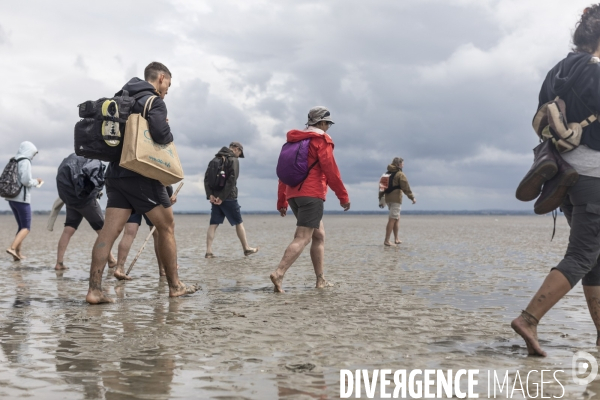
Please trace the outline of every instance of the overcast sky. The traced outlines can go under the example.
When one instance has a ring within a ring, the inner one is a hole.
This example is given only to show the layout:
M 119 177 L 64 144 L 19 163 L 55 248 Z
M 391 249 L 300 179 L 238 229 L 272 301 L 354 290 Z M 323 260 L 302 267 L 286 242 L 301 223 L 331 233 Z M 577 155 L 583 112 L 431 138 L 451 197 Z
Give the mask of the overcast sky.
M 0 103 L 1 164 L 15 154 L 21 141 L 31 140 L 40 151 L 33 164 L 34 177 L 45 179 L 45 186 L 32 192 L 32 209 L 47 210 L 57 196 L 55 182 L 56 168 L 73 150 L 73 128 L 78 119 L 77 103 L 112 95 L 133 76 L 143 77 L 143 69 L 151 60 L 165 63 L 173 74 L 172 86 L 166 99 L 170 123 L 186 175 L 177 210 L 209 210 L 202 183 L 207 164 L 218 149 L 233 140 L 243 142 L 246 158 L 240 161 L 239 200 L 243 210 L 275 210 L 277 182 L 274 168 L 287 130 L 304 127 L 308 109 L 316 105 L 327 105 L 336 124 L 329 131 L 336 145 L 334 152 L 354 210 L 377 210 L 378 178 L 396 155 L 405 158 L 405 172 L 419 203 L 413 206 L 406 200 L 404 210 L 433 210 L 532 209 L 533 203 L 521 203 L 513 197 L 517 184 L 529 168 L 537 139 L 531 125 L 540 86 L 547 71 L 570 51 L 572 30 L 588 1 L 540 0 L 345 0 L 316 1 L 288 0 L 266 1 L 188 0 L 86 2 L 65 0 L 58 2 L 0 0 L 4 6 L 0 15 L 0 69 L 3 77 Z M 333 192 L 329 193 L 325 209 L 341 210 Z M 0 200 L 0 210 L 8 210 L 8 204 Z

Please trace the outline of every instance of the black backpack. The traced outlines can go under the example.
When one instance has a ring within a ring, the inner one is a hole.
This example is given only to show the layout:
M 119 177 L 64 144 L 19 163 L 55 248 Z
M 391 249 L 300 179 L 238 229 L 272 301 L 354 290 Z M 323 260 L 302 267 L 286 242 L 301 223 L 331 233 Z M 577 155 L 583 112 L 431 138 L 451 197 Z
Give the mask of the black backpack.
M 225 187 L 228 175 L 227 176 L 228 171 L 226 171 L 227 167 L 227 160 L 225 156 L 220 157 L 215 157 L 209 162 L 206 174 L 208 182 L 208 186 L 215 191 L 220 191 Z
M 17 197 L 20 193 L 23 186 L 19 180 L 18 167 L 18 162 L 29 158 L 23 157 L 17 159 L 11 158 L 0 176 L 0 196 L 6 198 L 13 198 Z
M 398 171 L 391 173 L 389 177 L 388 186 L 384 191 L 385 194 L 390 193 L 393 191 L 401 188 L 401 186 L 392 186 L 393 184 L 393 180 Z
M 150 91 L 142 92 L 130 97 L 127 90 L 122 90 L 112 98 L 104 98 L 94 101 L 87 101 L 78 105 L 81 120 L 76 123 L 74 131 L 74 145 L 76 154 L 85 158 L 111 162 L 120 161 L 126 122 L 137 100 L 142 97 L 151 95 Z

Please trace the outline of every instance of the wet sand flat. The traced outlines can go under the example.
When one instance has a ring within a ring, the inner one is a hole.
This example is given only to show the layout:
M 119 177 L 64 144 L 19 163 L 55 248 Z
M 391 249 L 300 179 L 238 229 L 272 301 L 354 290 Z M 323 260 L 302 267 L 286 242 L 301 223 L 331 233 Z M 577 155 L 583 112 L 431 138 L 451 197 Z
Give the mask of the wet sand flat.
M 508 324 L 524 308 L 550 269 L 560 260 L 566 248 L 568 229 L 564 217 L 559 218 L 556 238 L 551 243 L 552 221 L 550 217 L 518 216 L 402 216 L 400 229 L 403 242 L 398 248 L 383 248 L 383 235 L 387 216 L 326 215 L 325 277 L 335 286 L 321 290 L 314 289 L 315 279 L 307 249 L 287 273 L 284 283 L 286 294 L 273 294 L 269 277 L 292 238 L 296 221 L 291 217 L 250 215 L 243 217 L 250 244 L 261 248 L 258 254 L 245 258 L 232 226 L 220 226 L 214 246 L 215 259 L 204 259 L 208 215 L 175 216 L 181 279 L 187 283 L 199 283 L 203 289 L 195 295 L 169 300 L 166 280 L 160 278 L 150 242 L 131 273 L 134 281 L 120 282 L 107 275 L 103 286 L 118 302 L 108 305 L 90 306 L 85 303 L 91 248 L 96 235 L 84 222 L 72 240 L 64 260 L 69 269 L 58 274 L 53 269 L 64 216 L 59 216 L 53 233 L 46 230 L 46 216 L 36 216 L 22 252 L 29 258 L 17 264 L 6 254 L 0 258 L 3 277 L 0 281 L 0 398 L 84 399 L 175 398 L 321 399 L 339 397 L 339 369 L 447 369 L 472 368 L 502 370 L 561 369 L 570 374 L 572 353 L 580 349 L 597 355 L 595 328 L 589 316 L 580 284 L 544 318 L 539 329 L 541 343 L 550 355 L 545 359 L 526 357 L 526 348 Z M 587 386 L 567 386 L 568 398 L 586 398 L 600 392 L 599 380 Z M 6 249 L 17 227 L 12 216 L 0 216 L 0 239 Z M 149 230 L 143 224 L 128 259 L 132 260 Z M 561 387 L 548 385 L 544 396 L 560 395 Z

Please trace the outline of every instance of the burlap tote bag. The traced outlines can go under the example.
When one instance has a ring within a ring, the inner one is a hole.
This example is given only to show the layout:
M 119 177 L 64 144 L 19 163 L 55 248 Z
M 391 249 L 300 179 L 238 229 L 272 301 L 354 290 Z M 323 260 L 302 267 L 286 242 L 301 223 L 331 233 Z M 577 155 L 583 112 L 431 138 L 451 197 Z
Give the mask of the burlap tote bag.
M 181 181 L 184 177 L 183 170 L 177 152 L 176 148 L 173 142 L 165 145 L 156 144 L 151 138 L 146 118 L 147 112 L 151 109 L 154 99 L 158 96 L 152 96 L 146 102 L 142 114 L 131 114 L 127 120 L 123 142 L 123 147 L 120 160 L 120 166 L 146 177 L 160 181 L 163 185 L 170 185 Z

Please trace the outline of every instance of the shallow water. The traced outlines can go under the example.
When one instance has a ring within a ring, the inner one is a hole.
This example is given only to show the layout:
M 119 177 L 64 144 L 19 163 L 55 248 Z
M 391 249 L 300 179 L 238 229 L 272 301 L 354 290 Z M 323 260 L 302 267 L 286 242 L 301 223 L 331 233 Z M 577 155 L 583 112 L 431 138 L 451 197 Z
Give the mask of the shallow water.
M 244 216 L 250 245 L 262 247 L 258 254 L 245 258 L 232 226 L 219 227 L 213 251 L 220 257 L 209 260 L 203 258 L 208 216 L 176 216 L 176 227 L 181 279 L 186 283 L 200 283 L 202 290 L 193 296 L 169 300 L 166 281 L 159 278 L 155 259 L 149 245 L 132 271 L 133 281 L 119 282 L 105 274 L 104 288 L 118 301 L 111 305 L 89 306 L 84 302 L 94 232 L 84 223 L 70 243 L 64 262 L 70 267 L 65 273 L 54 272 L 55 252 L 64 216 L 59 217 L 54 233 L 46 231 L 46 216 L 34 216 L 32 232 L 23 246 L 27 259 L 15 264 L 6 254 L 0 261 L 5 278 L 0 281 L 0 398 L 84 399 L 173 398 L 325 399 L 339 397 L 339 369 L 446 369 L 473 368 L 502 371 L 560 369 L 570 376 L 572 354 L 579 349 L 597 355 L 596 331 L 588 314 L 580 284 L 546 315 L 539 329 L 540 342 L 550 355 L 544 359 L 527 357 L 525 346 L 509 327 L 510 321 L 524 308 L 551 267 L 559 261 L 565 249 L 569 231 L 564 218 L 559 220 L 556 239 L 550 243 L 552 220 L 548 217 L 402 216 L 401 225 L 402 246 L 388 249 L 382 245 L 386 216 L 325 216 L 326 242 L 325 275 L 335 286 L 317 291 L 308 251 L 291 267 L 283 284 L 287 294 L 274 294 L 268 277 L 292 239 L 295 220 L 276 216 Z M 595 398 L 600 391 L 600 379 L 585 387 L 568 382 L 566 398 Z M 0 216 L 0 240 L 7 247 L 17 226 L 11 216 Z M 143 225 L 130 253 L 130 261 L 148 233 Z M 560 395 L 562 389 L 557 385 L 546 385 L 544 396 Z M 296 365 L 314 364 L 312 371 Z

